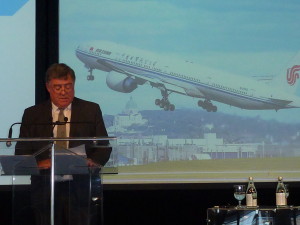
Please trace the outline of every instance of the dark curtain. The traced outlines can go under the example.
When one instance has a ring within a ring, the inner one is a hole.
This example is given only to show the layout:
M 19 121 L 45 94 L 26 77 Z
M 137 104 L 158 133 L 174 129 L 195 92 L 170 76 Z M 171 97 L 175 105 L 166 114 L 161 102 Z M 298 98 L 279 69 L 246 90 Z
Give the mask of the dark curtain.
M 48 94 L 45 87 L 45 83 L 44 79 L 47 68 L 53 63 L 58 62 L 58 58 L 59 30 L 59 15 L 58 17 L 59 0 L 43 1 L 45 0 L 36 0 L 36 73 L 35 94 L 36 98 L 35 100 L 36 104 L 41 102 L 49 98 Z

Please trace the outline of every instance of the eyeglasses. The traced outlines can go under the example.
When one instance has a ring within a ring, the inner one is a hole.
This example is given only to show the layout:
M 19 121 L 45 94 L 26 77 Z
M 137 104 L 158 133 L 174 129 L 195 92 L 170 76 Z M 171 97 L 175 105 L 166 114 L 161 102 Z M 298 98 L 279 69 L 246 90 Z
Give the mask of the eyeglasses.
M 73 90 L 74 85 L 73 83 L 70 83 L 66 84 L 55 84 L 52 86 L 55 92 L 59 93 L 60 92 L 63 90 L 66 92 L 69 92 Z

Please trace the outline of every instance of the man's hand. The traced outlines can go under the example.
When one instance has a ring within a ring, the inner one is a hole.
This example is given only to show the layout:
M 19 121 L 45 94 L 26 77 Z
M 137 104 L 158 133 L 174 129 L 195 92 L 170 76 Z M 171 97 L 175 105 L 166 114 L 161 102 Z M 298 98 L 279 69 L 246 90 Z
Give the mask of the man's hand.
M 50 159 L 46 159 L 44 160 L 38 161 L 38 168 L 41 169 L 49 169 L 51 167 L 51 163 Z
M 94 163 L 92 159 L 88 158 L 87 159 L 87 163 L 88 167 L 94 167 L 98 165 L 95 163 L 95 161 Z

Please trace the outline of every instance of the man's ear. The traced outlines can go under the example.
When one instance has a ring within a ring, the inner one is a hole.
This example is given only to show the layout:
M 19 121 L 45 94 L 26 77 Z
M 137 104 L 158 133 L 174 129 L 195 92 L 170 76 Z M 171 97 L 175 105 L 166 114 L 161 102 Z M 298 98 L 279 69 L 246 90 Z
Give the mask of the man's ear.
M 50 88 L 49 83 L 46 83 L 46 88 L 49 93 L 50 89 L 49 91 Z

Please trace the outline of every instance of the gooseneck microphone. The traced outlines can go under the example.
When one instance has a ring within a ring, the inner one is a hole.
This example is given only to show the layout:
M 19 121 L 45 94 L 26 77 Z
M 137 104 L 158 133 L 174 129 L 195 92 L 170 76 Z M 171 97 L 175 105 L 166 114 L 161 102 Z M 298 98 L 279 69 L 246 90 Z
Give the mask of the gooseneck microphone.
M 11 139 L 12 137 L 12 135 L 13 129 L 12 129 L 14 125 L 19 124 L 23 124 L 21 122 L 18 122 L 14 123 L 10 126 L 8 134 L 8 139 Z M 7 147 L 10 147 L 12 145 L 11 141 L 7 141 L 6 144 Z
M 48 125 L 52 126 L 52 133 L 55 126 L 60 125 L 66 125 L 67 123 L 72 124 L 94 124 L 94 122 L 90 122 L 76 121 L 69 121 L 68 117 L 64 117 L 64 121 L 62 122 L 60 121 L 52 122 L 52 117 L 50 117 L 49 120 L 49 122 L 33 123 L 27 123 L 17 122 L 12 124 L 9 129 L 8 135 L 8 139 L 10 139 L 12 138 L 13 130 L 13 126 L 18 124 L 22 126 L 22 125 L 30 127 L 31 126 L 46 126 Z M 11 141 L 7 141 L 6 144 L 7 147 L 9 147 L 12 145 Z M 50 137 L 52 135 L 51 133 Z
M 65 125 L 67 123 L 71 123 L 69 122 L 68 121 L 68 117 L 64 117 L 64 121 L 62 122 L 60 121 L 52 122 L 52 118 L 51 117 L 51 122 L 45 123 L 37 123 L 25 124 L 30 126 L 41 125 L 52 125 L 54 130 L 54 127 L 57 125 Z M 13 130 L 13 126 L 18 125 L 16 124 L 23 125 L 21 124 L 25 125 L 24 123 L 20 122 L 16 122 L 12 124 L 9 129 L 8 135 L 8 139 L 11 139 L 12 138 Z M 7 147 L 9 147 L 13 144 L 12 143 L 11 141 L 7 141 L 6 144 Z

